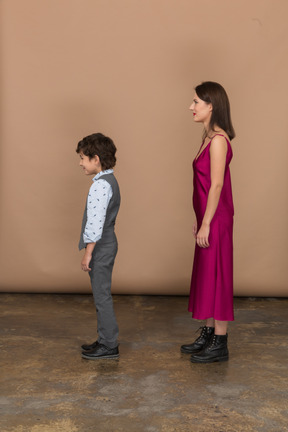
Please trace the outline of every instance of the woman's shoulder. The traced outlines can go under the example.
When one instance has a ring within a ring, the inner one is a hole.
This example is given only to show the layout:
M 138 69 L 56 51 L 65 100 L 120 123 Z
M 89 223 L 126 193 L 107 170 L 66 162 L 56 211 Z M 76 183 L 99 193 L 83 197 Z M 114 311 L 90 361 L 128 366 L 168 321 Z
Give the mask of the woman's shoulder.
M 213 152 L 213 154 L 227 154 L 227 150 L 228 151 L 231 144 L 230 143 L 229 138 L 225 132 L 221 130 L 220 132 L 215 133 L 211 140 L 210 145 L 210 153 Z

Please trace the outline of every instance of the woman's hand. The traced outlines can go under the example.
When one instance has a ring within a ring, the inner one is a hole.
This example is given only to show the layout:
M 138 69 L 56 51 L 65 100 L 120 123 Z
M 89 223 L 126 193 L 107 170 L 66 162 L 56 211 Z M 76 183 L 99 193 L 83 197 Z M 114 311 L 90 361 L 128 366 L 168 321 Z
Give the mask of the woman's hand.
M 196 241 L 199 247 L 205 248 L 209 247 L 209 241 L 210 225 L 206 224 L 202 224 L 196 236 Z

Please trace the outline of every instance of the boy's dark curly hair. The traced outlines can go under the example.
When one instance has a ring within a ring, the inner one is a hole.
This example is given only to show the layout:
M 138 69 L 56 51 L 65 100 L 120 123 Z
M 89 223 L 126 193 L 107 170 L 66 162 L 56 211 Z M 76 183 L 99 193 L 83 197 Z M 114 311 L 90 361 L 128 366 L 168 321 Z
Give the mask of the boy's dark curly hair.
M 112 139 L 106 136 L 101 133 L 95 133 L 83 138 L 78 144 L 76 151 L 78 154 L 82 152 L 83 154 L 87 156 L 91 159 L 96 155 L 99 157 L 103 171 L 104 170 L 112 168 L 116 165 L 116 158 L 115 156 L 117 149 Z

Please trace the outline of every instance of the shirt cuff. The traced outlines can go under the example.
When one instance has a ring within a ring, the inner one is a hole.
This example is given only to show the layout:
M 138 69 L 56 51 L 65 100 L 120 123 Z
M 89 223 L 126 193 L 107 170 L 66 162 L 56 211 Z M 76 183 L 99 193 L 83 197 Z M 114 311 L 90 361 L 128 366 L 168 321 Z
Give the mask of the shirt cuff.
M 85 244 L 90 243 L 95 243 L 101 239 L 102 235 L 103 234 L 100 234 L 92 238 L 84 233 L 83 236 L 83 240 Z

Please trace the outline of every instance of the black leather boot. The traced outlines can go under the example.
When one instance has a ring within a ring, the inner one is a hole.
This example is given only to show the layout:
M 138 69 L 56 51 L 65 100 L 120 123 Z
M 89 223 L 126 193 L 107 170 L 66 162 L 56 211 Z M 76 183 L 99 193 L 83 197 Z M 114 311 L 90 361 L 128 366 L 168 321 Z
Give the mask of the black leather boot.
M 227 361 L 229 357 L 229 354 L 227 346 L 227 341 L 228 335 L 214 335 L 212 339 L 211 339 L 209 344 L 200 352 L 191 356 L 191 362 L 196 363 L 210 363 L 214 362 Z
M 214 327 L 209 327 L 203 326 L 205 327 L 200 327 L 202 330 L 200 335 L 192 344 L 184 345 L 181 346 L 181 352 L 191 354 L 200 352 L 210 341 L 214 334 Z

